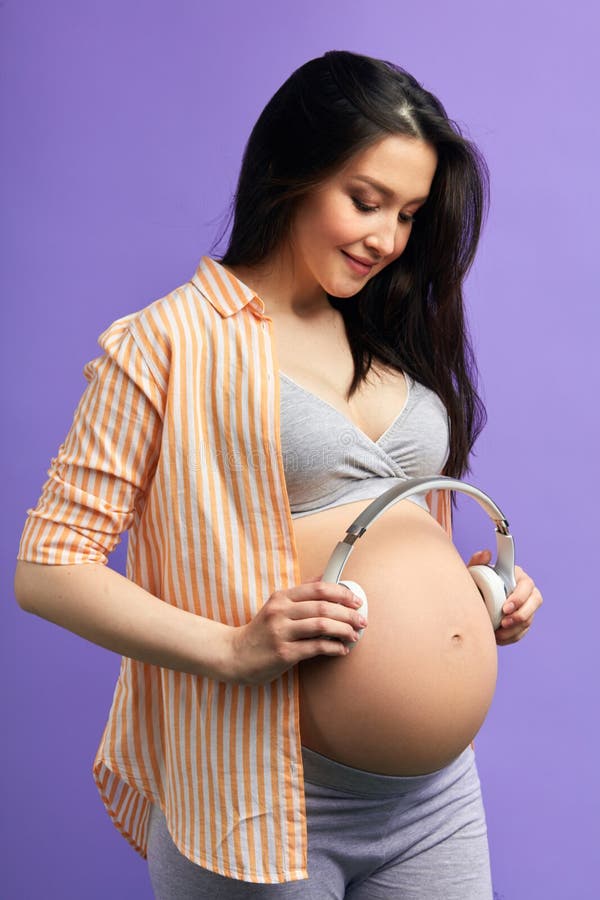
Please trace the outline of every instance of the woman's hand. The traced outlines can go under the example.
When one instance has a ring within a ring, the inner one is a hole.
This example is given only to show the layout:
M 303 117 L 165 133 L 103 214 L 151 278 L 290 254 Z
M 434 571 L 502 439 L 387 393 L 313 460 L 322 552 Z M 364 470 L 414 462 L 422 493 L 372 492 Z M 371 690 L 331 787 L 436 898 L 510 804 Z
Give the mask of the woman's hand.
M 343 642 L 359 640 L 357 631 L 367 625 L 356 609 L 362 605 L 361 599 L 356 600 L 351 590 L 344 585 L 320 581 L 320 575 L 287 589 L 274 591 L 250 622 L 233 629 L 231 639 L 233 680 L 239 684 L 255 685 L 269 682 L 301 661 L 321 654 L 329 656 L 343 656 L 349 652 Z
M 531 626 L 535 612 L 541 605 L 543 601 L 541 593 L 532 580 L 519 565 L 515 565 L 516 586 L 512 593 L 508 596 L 502 608 L 505 615 L 495 633 L 497 645 L 504 645 L 519 641 L 527 632 Z M 485 565 L 489 563 L 492 557 L 491 551 L 483 550 L 474 554 L 467 565 Z

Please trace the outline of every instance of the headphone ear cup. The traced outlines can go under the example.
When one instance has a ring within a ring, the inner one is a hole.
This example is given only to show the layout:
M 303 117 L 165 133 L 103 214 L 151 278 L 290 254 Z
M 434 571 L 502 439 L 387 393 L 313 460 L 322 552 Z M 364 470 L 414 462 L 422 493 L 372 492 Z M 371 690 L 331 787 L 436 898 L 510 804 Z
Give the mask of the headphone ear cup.
M 501 578 L 490 565 L 478 565 L 467 568 L 481 594 L 493 625 L 494 630 L 498 629 L 503 616 L 502 607 L 506 599 L 506 594 L 504 584 Z

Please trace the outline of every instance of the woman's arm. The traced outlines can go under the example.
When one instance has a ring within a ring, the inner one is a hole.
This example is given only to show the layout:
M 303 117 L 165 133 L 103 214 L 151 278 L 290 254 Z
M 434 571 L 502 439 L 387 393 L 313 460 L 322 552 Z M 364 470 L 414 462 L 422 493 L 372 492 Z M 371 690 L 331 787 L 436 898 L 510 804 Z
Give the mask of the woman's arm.
M 154 378 L 132 332 L 132 316 L 116 320 L 98 339 L 104 353 L 87 363 L 83 371 L 88 383 L 76 409 L 70 430 L 51 463 L 36 509 L 30 509 L 20 542 L 14 584 L 17 601 L 22 608 L 117 653 L 160 666 L 224 680 L 229 676 L 229 660 L 234 658 L 226 639 L 233 629 L 225 624 L 197 616 L 159 598 L 105 565 L 108 557 L 133 520 L 149 487 L 160 452 L 165 391 Z
M 121 655 L 159 666 L 224 681 L 234 681 L 232 644 L 233 626 L 196 615 L 165 602 L 104 564 L 47 565 L 18 560 L 14 580 L 15 596 L 21 608 L 69 630 L 92 642 Z
M 112 651 L 151 664 L 227 682 L 251 685 L 270 681 L 302 660 L 321 654 L 331 656 L 349 653 L 342 641 L 358 641 L 358 630 L 366 626 L 356 610 L 362 603 L 342 584 L 323 583 L 318 576 L 285 590 L 274 591 L 252 620 L 243 626 L 235 627 L 199 616 L 166 603 L 104 564 L 47 565 L 18 560 L 14 585 L 15 596 L 21 607 Z

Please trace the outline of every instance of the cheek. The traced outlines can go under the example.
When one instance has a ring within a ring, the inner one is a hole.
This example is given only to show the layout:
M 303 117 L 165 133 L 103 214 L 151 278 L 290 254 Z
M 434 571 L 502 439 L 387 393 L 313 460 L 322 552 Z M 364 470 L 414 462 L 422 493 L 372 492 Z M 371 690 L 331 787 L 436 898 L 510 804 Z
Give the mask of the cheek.
M 345 246 L 356 239 L 356 229 L 352 230 L 349 226 L 347 221 L 339 218 L 320 218 L 315 219 L 312 224 L 308 223 L 304 233 L 304 244 L 316 252 L 327 252 L 333 247 Z
M 305 206 L 300 222 L 298 223 L 299 229 L 304 245 L 315 249 L 331 242 L 340 231 L 341 226 L 339 219 L 328 206 L 321 202 Z
M 365 223 L 356 217 L 351 211 L 341 210 L 338 208 L 329 215 L 326 220 L 327 224 L 327 231 L 330 242 L 339 245 L 343 245 L 354 242 L 362 235 L 365 230 Z
M 305 205 L 299 226 L 304 246 L 316 249 L 324 249 L 331 246 L 343 247 L 360 239 L 363 235 L 367 226 L 365 220 L 358 216 L 354 210 L 337 198 L 326 198 L 322 197 L 316 202 Z
M 312 220 L 316 231 L 329 242 L 341 244 L 345 243 L 349 240 L 354 240 L 357 232 L 360 228 L 361 223 L 357 220 L 356 215 L 349 207 L 336 196 L 322 197 L 321 202 L 313 210 Z

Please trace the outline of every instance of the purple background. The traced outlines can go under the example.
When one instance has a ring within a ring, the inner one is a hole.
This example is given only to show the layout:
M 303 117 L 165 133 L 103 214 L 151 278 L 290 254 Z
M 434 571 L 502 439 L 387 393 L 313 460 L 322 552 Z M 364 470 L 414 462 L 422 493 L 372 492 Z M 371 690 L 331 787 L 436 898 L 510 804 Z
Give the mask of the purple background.
M 347 49 L 396 61 L 441 98 L 448 112 L 482 148 L 492 172 L 492 206 L 475 265 L 466 285 L 467 307 L 489 419 L 473 458 L 471 480 L 496 499 L 510 521 L 519 563 L 536 581 L 546 600 L 525 640 L 499 650 L 499 681 L 491 711 L 475 743 L 486 805 L 495 889 L 502 900 L 598 897 L 598 592 L 595 573 L 598 488 L 589 482 L 599 463 L 597 329 L 598 191 L 597 23 L 591 4 L 571 3 L 561 8 L 541 2 L 364 2 L 305 0 L 304 4 L 165 2 L 1 1 L 3 148 L 2 290 L 4 471 L 9 473 L 1 547 L 3 576 L 1 792 L 2 896 L 15 900 L 36 897 L 95 900 L 152 897 L 146 865 L 111 824 L 92 779 L 91 766 L 111 702 L 120 657 L 17 607 L 11 582 L 26 509 L 37 501 L 51 459 L 66 434 L 84 385 L 83 364 L 99 353 L 96 337 L 116 318 L 139 309 L 188 279 L 216 234 L 235 184 L 245 140 L 262 107 L 294 68 L 329 49 Z M 494 548 L 493 526 L 477 505 L 466 497 L 459 505 L 455 540 L 465 560 L 477 549 Z M 124 573 L 125 538 L 109 564 Z

